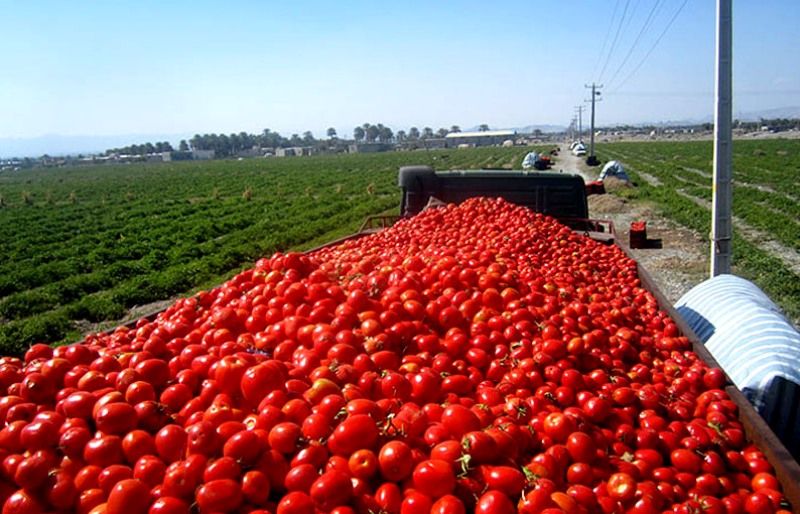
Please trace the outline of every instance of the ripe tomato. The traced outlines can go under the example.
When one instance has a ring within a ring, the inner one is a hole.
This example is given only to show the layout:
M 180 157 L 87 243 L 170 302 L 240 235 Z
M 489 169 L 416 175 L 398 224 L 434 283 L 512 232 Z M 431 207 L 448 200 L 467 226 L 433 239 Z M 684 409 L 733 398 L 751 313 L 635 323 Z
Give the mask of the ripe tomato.
M 609 477 L 606 488 L 609 496 L 621 501 L 626 502 L 632 499 L 636 493 L 636 482 L 632 476 L 626 473 L 614 473 Z
M 378 462 L 381 473 L 386 480 L 397 482 L 401 481 L 408 477 L 412 471 L 414 463 L 411 448 L 405 443 L 401 441 L 390 441 L 383 446 L 380 451 L 378 457 Z
M 296 492 L 291 492 L 282 497 L 278 503 L 276 514 L 314 514 L 315 510 L 314 501 L 305 493 L 294 491 Z
M 510 497 L 515 497 L 519 495 L 525 486 L 527 481 L 523 473 L 518 469 L 508 466 L 481 466 L 480 469 L 483 481 L 487 488 L 498 491 Z
M 220 479 L 207 482 L 200 486 L 196 493 L 196 497 L 197 503 L 201 512 L 229 512 L 237 509 L 243 500 L 243 497 L 240 484 L 237 481 L 229 479 Z
M 282 390 L 286 381 L 286 375 L 283 366 L 276 361 L 270 360 L 246 369 L 241 375 L 240 386 L 241 392 L 245 399 L 252 404 L 256 405 L 269 393 L 275 390 Z
M 127 479 L 116 483 L 111 490 L 108 499 L 106 510 L 107 514 L 117 514 L 130 513 L 135 514 L 147 512 L 150 504 L 150 491 L 141 481 L 134 479 Z
M 565 442 L 568 437 L 575 429 L 575 422 L 567 415 L 561 412 L 554 412 L 547 415 L 544 421 L 543 426 L 544 432 L 556 442 Z
M 314 481 L 310 488 L 310 495 L 315 504 L 322 509 L 327 511 L 332 509 L 337 506 L 342 505 L 347 503 L 353 493 L 353 488 L 349 476 L 342 471 L 332 470 L 324 473 Z
M 453 438 L 460 439 L 465 433 L 481 429 L 480 421 L 476 414 L 466 407 L 458 404 L 454 404 L 446 407 L 442 413 L 441 422 Z
M 430 510 L 430 514 L 466 514 L 466 510 L 464 504 L 456 496 L 450 495 L 445 495 L 435 501 Z
M 328 441 L 328 446 L 332 453 L 339 455 L 349 455 L 360 449 L 373 449 L 376 445 L 379 435 L 378 429 L 376 423 L 370 416 L 363 414 L 357 414 L 348 417 L 337 426 Z
M 413 483 L 415 488 L 421 492 L 433 498 L 438 498 L 452 492 L 455 486 L 455 478 L 452 467 L 446 461 L 436 460 L 426 460 L 419 463 L 415 468 L 413 472 Z

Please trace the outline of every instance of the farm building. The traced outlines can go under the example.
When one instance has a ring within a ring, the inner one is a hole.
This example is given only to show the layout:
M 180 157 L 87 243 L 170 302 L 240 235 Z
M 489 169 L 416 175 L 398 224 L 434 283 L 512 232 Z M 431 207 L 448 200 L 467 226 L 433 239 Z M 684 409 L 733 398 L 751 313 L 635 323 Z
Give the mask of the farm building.
M 194 149 L 191 151 L 193 160 L 209 160 L 214 159 L 215 155 L 215 150 L 206 150 Z
M 464 132 L 448 133 L 445 137 L 447 147 L 458 147 L 459 145 L 466 144 L 474 146 L 482 146 L 501 145 L 505 140 L 512 139 L 517 135 L 514 131 L 508 130 L 496 130 L 494 131 L 472 132 Z
M 306 156 L 311 155 L 315 153 L 314 147 L 289 147 L 287 148 L 277 148 L 275 154 L 276 157 Z
M 360 143 L 350 144 L 348 147 L 348 153 L 375 153 L 388 151 L 393 150 L 394 146 L 388 143 L 374 142 L 368 142 L 364 143 Z

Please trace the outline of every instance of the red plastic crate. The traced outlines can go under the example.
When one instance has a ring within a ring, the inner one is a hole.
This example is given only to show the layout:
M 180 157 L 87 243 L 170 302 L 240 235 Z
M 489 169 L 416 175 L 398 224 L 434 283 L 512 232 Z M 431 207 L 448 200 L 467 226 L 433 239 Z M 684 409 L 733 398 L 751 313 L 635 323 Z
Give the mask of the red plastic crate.
M 647 247 L 646 221 L 633 221 L 630 226 L 630 242 L 629 240 L 630 247 L 638 249 Z

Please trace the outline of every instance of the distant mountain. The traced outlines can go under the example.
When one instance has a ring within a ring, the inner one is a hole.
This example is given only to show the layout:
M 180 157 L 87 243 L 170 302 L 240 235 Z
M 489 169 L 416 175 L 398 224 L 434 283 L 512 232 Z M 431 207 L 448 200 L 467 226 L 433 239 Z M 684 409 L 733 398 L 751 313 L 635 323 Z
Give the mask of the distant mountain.
M 732 113 L 734 120 L 739 120 L 745 122 L 756 122 L 762 119 L 800 119 L 800 106 L 793 106 L 754 111 L 740 111 Z M 630 123 L 631 126 L 659 126 L 663 127 L 682 126 L 696 125 L 706 123 L 713 123 L 713 115 L 709 115 L 699 118 L 653 122 Z M 610 125 L 612 126 L 623 125 L 624 123 Z
M 56 156 L 99 153 L 111 148 L 123 147 L 132 144 L 139 144 L 150 142 L 168 141 L 176 148 L 181 139 L 190 139 L 192 134 L 141 134 L 104 136 L 62 135 L 50 134 L 37 137 L 25 138 L 0 138 L 0 158 L 21 157 L 38 157 L 44 154 Z
M 532 133 L 537 129 L 544 133 L 553 133 L 566 131 L 567 127 L 558 125 L 541 124 L 539 125 L 531 125 L 520 127 L 492 127 L 491 130 L 510 130 L 522 134 L 528 134 Z M 463 130 L 467 132 L 479 131 L 479 125 Z
M 544 133 L 552 133 L 563 132 L 567 130 L 567 127 L 559 125 L 540 124 L 542 125 L 530 125 L 522 127 L 514 127 L 509 130 L 514 130 L 519 133 L 527 134 L 532 133 L 536 130 L 539 130 Z
M 740 112 L 734 113 L 734 118 L 743 121 L 758 121 L 761 119 L 776 119 L 780 118 L 785 119 L 800 119 L 800 106 L 793 106 L 791 107 L 784 107 L 757 111 L 745 112 Z M 711 120 L 714 118 L 710 117 L 708 118 Z

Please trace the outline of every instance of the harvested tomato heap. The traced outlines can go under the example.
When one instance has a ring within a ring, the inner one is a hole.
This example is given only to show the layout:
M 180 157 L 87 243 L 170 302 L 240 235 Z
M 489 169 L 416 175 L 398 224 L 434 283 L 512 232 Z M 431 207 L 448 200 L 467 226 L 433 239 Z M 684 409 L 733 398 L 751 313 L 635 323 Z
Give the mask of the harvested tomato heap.
M 5 426 L 0 433 L 0 495 L 4 514 L 47 511 L 102 513 L 272 512 L 280 514 L 326 512 L 447 513 L 564 513 L 773 513 L 782 509 L 780 488 L 762 452 L 746 443 L 735 405 L 722 390 L 724 373 L 705 366 L 637 278 L 636 265 L 617 248 L 596 243 L 548 218 L 500 200 L 476 199 L 426 212 L 379 233 L 306 255 L 293 253 L 265 259 L 220 287 L 177 302 L 154 320 L 65 347 L 33 346 L 24 359 L 0 358 L 0 415 Z

